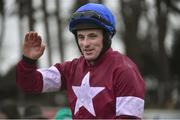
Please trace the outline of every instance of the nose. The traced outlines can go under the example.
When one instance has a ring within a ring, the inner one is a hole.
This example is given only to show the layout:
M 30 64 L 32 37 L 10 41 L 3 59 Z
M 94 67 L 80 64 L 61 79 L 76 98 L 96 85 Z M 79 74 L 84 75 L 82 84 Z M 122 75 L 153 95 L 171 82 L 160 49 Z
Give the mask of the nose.
M 86 46 L 86 48 L 90 46 L 90 42 L 86 36 L 83 42 L 85 48 Z

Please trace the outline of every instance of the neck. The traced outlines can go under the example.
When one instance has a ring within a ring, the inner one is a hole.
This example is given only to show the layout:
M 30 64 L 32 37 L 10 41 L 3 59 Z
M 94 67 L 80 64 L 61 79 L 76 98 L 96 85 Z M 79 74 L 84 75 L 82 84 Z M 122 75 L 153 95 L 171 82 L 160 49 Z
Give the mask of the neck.
M 102 61 L 103 58 L 104 60 L 104 57 L 108 50 L 109 51 L 113 48 L 111 48 L 107 49 L 104 53 L 105 54 L 101 54 L 101 56 L 98 56 L 95 60 L 91 60 L 87 61 L 89 60 L 86 61 L 89 65 L 94 66 L 96 64 L 97 64 Z
M 95 63 L 95 61 L 89 61 L 87 62 L 91 65 L 94 65 Z

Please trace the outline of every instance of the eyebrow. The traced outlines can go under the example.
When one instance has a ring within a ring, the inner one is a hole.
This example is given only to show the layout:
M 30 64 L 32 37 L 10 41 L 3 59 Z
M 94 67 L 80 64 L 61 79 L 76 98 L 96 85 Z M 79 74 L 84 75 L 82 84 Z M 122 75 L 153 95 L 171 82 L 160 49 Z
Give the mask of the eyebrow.
M 93 32 L 88 34 L 86 35 L 97 35 L 97 33 L 95 32 Z M 81 35 L 84 36 L 84 35 L 80 33 L 76 35 L 79 36 Z
M 77 37 L 85 36 L 83 34 L 77 34 Z

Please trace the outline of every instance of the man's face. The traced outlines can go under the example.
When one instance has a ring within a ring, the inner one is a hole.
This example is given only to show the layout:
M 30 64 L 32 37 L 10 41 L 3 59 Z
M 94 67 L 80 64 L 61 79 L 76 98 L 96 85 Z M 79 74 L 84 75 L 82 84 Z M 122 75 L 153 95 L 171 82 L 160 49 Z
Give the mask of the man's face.
M 103 47 L 103 31 L 99 29 L 90 29 L 86 30 L 81 30 L 77 31 L 77 35 L 78 43 L 83 54 L 86 60 L 89 60 L 87 61 L 93 62 L 99 55 Z

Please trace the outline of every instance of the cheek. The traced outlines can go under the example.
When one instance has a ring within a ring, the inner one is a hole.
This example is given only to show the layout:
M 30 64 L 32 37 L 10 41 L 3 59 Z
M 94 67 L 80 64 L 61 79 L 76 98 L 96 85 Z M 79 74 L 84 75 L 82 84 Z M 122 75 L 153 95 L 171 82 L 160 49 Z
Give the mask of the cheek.
M 81 48 L 83 45 L 82 43 L 78 41 L 79 42 L 77 42 L 79 47 Z
M 96 43 L 96 46 L 100 49 L 104 48 L 103 47 L 103 41 L 100 41 Z

